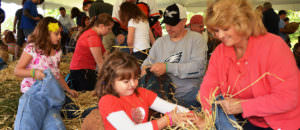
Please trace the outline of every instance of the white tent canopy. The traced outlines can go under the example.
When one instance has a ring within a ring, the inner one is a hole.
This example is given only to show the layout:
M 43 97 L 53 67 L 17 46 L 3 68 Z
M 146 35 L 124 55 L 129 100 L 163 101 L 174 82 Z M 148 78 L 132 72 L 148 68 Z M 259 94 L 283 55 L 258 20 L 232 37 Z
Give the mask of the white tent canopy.
M 158 5 L 158 8 L 163 9 L 167 7 L 169 5 L 173 3 L 179 3 L 186 7 L 188 11 L 193 12 L 197 12 L 206 10 L 205 9 L 207 4 L 207 0 L 156 0 Z M 285 9 L 286 10 L 292 10 L 299 11 L 300 9 L 300 0 L 248 0 L 255 6 L 262 4 L 266 1 L 268 1 L 272 3 L 273 4 L 273 8 L 277 10 Z M 81 8 L 83 0 L 45 0 L 44 5 L 43 3 L 42 8 L 47 9 L 56 9 L 60 7 L 60 6 L 64 6 L 66 8 L 78 7 Z M 2 0 L 2 2 L 11 3 L 21 4 L 21 1 L 23 0 Z M 103 0 L 106 2 L 113 4 L 115 0 Z

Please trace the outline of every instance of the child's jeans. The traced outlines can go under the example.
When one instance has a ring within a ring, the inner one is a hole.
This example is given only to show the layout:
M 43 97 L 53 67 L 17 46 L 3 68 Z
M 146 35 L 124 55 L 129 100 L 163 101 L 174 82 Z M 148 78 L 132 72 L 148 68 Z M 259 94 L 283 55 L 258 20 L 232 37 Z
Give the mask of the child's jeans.
M 64 130 L 66 129 L 61 119 L 60 115 L 60 111 L 65 99 L 65 94 L 62 88 L 59 84 L 55 78 L 51 73 L 50 70 L 45 70 L 44 72 L 46 76 L 43 80 L 37 80 L 26 93 L 23 94 L 19 100 L 19 104 L 17 113 L 14 126 L 14 130 Z

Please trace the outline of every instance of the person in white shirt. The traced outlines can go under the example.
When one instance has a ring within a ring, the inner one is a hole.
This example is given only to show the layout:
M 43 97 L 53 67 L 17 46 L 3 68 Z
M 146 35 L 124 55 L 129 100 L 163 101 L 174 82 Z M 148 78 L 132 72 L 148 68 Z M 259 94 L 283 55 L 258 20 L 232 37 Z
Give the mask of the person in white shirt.
M 156 0 L 115 0 L 115 2 L 113 8 L 112 16 L 115 22 L 113 29 L 114 30 L 112 30 L 116 37 L 116 42 L 119 44 L 127 44 L 125 40 L 127 35 L 127 26 L 122 23 L 120 19 L 120 5 L 124 2 L 131 2 L 135 4 L 144 4 L 144 8 L 146 6 L 147 9 L 143 9 L 142 11 L 148 10 L 145 12 L 144 12 L 149 19 L 149 21 L 150 27 L 154 26 L 157 22 L 160 16 L 157 7 Z M 157 27 L 152 27 L 155 28 Z M 143 8 L 142 6 L 141 8 Z
M 128 26 L 128 30 L 127 43 L 129 48 L 130 46 L 130 53 L 134 55 L 137 58 L 142 61 L 147 58 L 147 54 L 146 54 L 150 48 L 150 42 L 153 44 L 155 40 L 151 31 L 150 28 L 147 17 L 139 8 L 137 5 L 131 2 L 124 2 L 120 7 L 120 17 L 121 21 L 123 24 Z
M 64 31 L 65 32 L 69 32 L 70 30 L 71 29 L 76 26 L 74 23 L 74 22 L 71 18 L 71 17 L 66 14 L 66 11 L 64 7 L 60 7 L 59 9 L 60 13 L 60 15 L 58 19 L 61 24 L 63 25 Z

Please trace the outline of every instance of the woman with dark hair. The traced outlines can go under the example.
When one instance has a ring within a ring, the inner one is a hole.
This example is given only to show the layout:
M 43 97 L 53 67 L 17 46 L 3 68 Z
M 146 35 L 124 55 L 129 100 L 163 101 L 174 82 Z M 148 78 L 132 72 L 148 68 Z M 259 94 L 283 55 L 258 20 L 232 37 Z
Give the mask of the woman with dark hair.
M 147 16 L 143 13 L 137 5 L 131 2 L 123 2 L 125 3 L 121 4 L 119 12 L 121 21 L 124 25 L 128 26 L 128 30 L 127 43 L 129 48 L 130 46 L 130 53 L 134 55 L 137 58 L 142 61 L 147 58 L 146 54 L 150 48 L 150 43 L 152 43 L 153 44 L 155 40 L 151 31 L 149 25 Z
M 74 18 L 76 18 L 76 22 L 77 26 L 83 27 L 81 26 L 83 26 L 82 23 L 82 18 L 86 16 L 86 14 L 80 11 L 77 7 L 73 7 L 71 10 L 71 16 L 72 20 Z
M 72 60 L 70 64 L 70 77 L 71 83 L 73 88 L 78 91 L 87 90 L 93 90 L 95 85 L 97 76 L 96 73 L 96 66 L 100 69 L 103 61 L 103 56 L 106 50 L 105 50 L 103 45 L 102 43 L 101 36 L 103 36 L 107 34 L 111 31 L 113 24 L 113 20 L 111 16 L 107 14 L 103 13 L 94 18 L 90 24 L 84 29 L 79 34 L 74 54 L 73 55 Z

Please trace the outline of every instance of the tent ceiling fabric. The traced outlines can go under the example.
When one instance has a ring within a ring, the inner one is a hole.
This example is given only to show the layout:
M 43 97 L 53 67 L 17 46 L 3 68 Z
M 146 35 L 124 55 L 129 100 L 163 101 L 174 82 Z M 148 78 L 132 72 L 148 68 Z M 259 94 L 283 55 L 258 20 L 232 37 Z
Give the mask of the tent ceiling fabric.
M 188 11 L 195 12 L 204 11 L 206 7 L 207 3 L 208 0 L 156 0 L 158 5 L 158 8 L 163 9 L 167 7 L 169 5 L 174 3 L 178 3 L 181 4 L 186 7 Z M 255 6 L 262 4 L 266 1 L 268 1 L 272 3 L 273 4 L 273 8 L 277 10 L 285 9 L 288 10 L 295 10 L 299 11 L 300 9 L 300 0 L 248 0 Z M 83 0 L 45 0 L 44 5 L 43 3 L 42 8 L 55 9 L 61 7 L 59 6 L 63 6 L 67 8 L 77 7 L 81 8 Z M 3 2 L 20 4 L 22 0 L 2 0 Z M 112 4 L 116 1 L 114 0 L 104 0 L 104 1 Z

